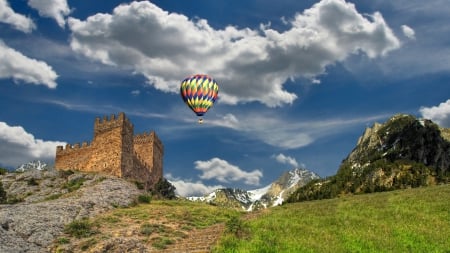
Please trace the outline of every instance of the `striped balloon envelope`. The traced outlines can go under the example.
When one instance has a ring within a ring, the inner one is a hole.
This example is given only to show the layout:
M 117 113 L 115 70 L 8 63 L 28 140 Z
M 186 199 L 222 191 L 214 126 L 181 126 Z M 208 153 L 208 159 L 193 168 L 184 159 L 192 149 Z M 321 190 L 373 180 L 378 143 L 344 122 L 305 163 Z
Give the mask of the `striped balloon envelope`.
M 187 77 L 181 83 L 180 90 L 180 94 L 183 100 L 187 105 L 197 116 L 201 117 L 212 107 L 218 96 L 219 87 L 216 81 L 211 77 L 207 75 L 203 74 L 198 74 Z M 200 118 L 198 123 L 202 123 L 202 119 Z

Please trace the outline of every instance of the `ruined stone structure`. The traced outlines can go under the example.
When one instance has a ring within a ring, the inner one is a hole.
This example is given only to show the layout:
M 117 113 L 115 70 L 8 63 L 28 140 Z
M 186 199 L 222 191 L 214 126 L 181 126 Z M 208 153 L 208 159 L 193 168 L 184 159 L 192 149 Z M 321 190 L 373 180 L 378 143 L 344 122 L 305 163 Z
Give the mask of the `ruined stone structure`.
M 163 145 L 154 131 L 137 135 L 134 135 L 134 128 L 123 112 L 117 116 L 112 114 L 109 120 L 106 116 L 102 119 L 96 118 L 94 126 L 94 137 L 91 143 L 83 142 L 80 147 L 79 143 L 73 145 L 67 144 L 65 148 L 59 145 L 56 149 L 55 168 L 58 170 L 74 170 L 86 172 L 100 172 L 119 177 L 133 179 L 143 184 L 146 189 L 150 189 L 162 178 L 163 164 Z

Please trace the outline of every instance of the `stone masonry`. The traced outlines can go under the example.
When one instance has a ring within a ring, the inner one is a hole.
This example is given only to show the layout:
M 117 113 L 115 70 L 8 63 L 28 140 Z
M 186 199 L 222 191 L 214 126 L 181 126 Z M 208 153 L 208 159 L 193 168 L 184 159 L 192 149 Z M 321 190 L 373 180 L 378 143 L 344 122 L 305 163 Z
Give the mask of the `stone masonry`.
M 134 135 L 134 128 L 123 112 L 117 116 L 112 114 L 109 120 L 106 116 L 102 120 L 97 117 L 94 124 L 94 137 L 91 143 L 85 142 L 72 145 L 68 144 L 64 147 L 59 145 L 56 149 L 55 168 L 58 170 L 74 170 L 86 172 L 96 172 L 103 173 L 123 178 L 127 178 L 135 180 L 143 184 L 146 189 L 150 189 L 162 178 L 163 164 L 163 144 L 157 136 L 155 132 L 146 133 Z

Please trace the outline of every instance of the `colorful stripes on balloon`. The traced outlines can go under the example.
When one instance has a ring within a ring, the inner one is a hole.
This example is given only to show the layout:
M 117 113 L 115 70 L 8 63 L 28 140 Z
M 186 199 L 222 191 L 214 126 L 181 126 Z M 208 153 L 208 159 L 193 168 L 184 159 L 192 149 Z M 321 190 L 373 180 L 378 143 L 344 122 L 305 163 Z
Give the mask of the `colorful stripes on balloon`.
M 217 83 L 214 79 L 207 75 L 201 74 L 197 74 L 188 77 L 181 82 L 180 91 L 181 96 L 184 101 L 189 107 L 198 116 L 203 116 L 212 106 L 216 100 L 218 96 L 219 87 Z

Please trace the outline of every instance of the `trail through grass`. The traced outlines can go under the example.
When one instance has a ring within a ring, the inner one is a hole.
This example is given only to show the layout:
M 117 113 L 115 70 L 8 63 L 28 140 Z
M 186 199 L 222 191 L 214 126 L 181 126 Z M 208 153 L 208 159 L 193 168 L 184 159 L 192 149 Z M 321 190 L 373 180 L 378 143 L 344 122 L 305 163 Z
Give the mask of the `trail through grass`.
M 51 252 L 83 252 L 103 249 L 109 247 L 104 245 L 108 240 L 119 238 L 133 240 L 138 240 L 147 250 L 164 249 L 170 245 L 174 244 L 187 236 L 191 230 L 206 228 L 219 223 L 223 223 L 230 219 L 230 217 L 240 216 L 242 213 L 230 209 L 226 209 L 206 204 L 180 200 L 168 200 L 166 201 L 153 201 L 148 204 L 140 204 L 136 206 L 125 208 L 118 208 L 98 216 L 89 220 L 74 221 L 67 226 L 66 234 L 56 240 Z

